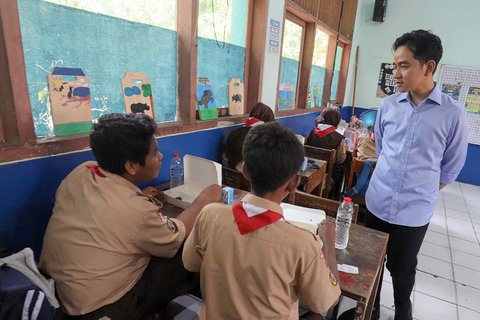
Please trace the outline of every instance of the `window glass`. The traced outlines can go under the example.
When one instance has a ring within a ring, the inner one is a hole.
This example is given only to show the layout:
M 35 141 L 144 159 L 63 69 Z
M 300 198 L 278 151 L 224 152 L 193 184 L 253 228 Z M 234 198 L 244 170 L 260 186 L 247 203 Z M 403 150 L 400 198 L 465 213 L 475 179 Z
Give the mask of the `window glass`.
M 336 95 L 338 86 L 340 70 L 341 68 L 341 63 L 343 51 L 343 47 L 337 45 L 337 49 L 335 59 L 335 64 L 333 77 L 332 81 L 331 94 L 330 100 L 336 100 Z
M 321 106 L 323 90 L 325 75 L 325 71 L 328 47 L 329 35 L 321 30 L 316 28 L 315 38 L 314 49 L 313 55 L 309 89 L 309 98 L 307 102 L 307 107 L 312 108 Z
M 278 99 L 278 110 L 287 110 L 294 109 L 295 105 L 300 62 L 301 45 L 303 38 L 303 27 L 295 23 L 290 20 L 286 19 L 285 22 L 282 49 L 282 53 Z
M 248 10 L 248 0 L 199 0 L 198 33 L 197 74 L 197 97 L 198 105 L 203 108 L 229 107 L 229 83 L 231 79 L 238 79 L 241 81 L 235 81 L 235 101 L 243 101 L 244 90 L 239 89 L 243 84 L 245 70 L 246 48 L 246 37 Z M 226 112 L 220 114 L 226 115 Z
M 53 136 L 53 124 L 47 77 L 55 67 L 80 69 L 89 80 L 89 98 L 92 118 L 96 119 L 106 113 L 125 111 L 124 92 L 121 81 L 126 72 L 143 72 L 152 85 L 143 91 L 143 95 L 150 93 L 152 108 L 157 122 L 176 121 L 177 79 L 177 63 L 176 0 L 140 0 L 136 1 L 116 0 L 93 1 L 73 0 L 18 0 L 18 5 L 28 87 L 36 135 L 42 137 Z M 75 93 L 66 91 L 65 100 L 75 98 Z M 64 108 L 75 108 L 75 104 L 66 103 Z M 59 84 L 55 89 L 63 87 Z

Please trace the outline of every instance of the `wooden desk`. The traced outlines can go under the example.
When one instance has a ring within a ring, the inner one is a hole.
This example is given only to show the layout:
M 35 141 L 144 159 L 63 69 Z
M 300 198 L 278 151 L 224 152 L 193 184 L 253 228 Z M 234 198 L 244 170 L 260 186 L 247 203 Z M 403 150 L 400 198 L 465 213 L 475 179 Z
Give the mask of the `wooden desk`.
M 353 265 L 358 267 L 359 271 L 357 275 L 340 272 L 340 287 L 343 295 L 348 297 L 357 301 L 355 320 L 367 320 L 371 318 L 375 296 L 378 289 L 381 272 L 383 272 L 383 264 L 387 246 L 388 234 L 361 226 L 356 224 L 352 224 L 350 230 L 349 242 L 347 248 L 343 250 L 336 250 L 337 263 Z M 184 210 L 168 203 L 164 203 L 162 213 L 170 217 L 175 217 Z M 248 192 L 239 189 L 235 189 L 234 196 L 234 202 L 240 201 Z M 330 221 L 335 219 L 329 217 Z
M 372 314 L 375 297 L 379 285 L 380 276 L 383 271 L 384 257 L 386 253 L 388 238 L 388 234 L 361 226 L 356 224 L 352 224 L 350 230 L 350 238 L 347 248 L 343 250 L 336 250 L 337 263 L 353 265 L 358 267 L 359 271 L 357 275 L 340 272 L 340 285 L 342 294 L 357 301 L 356 311 L 354 319 L 357 320 L 370 319 Z
M 310 159 L 314 161 L 318 165 L 319 169 L 308 169 L 304 171 L 298 171 L 297 175 L 301 177 L 300 185 L 299 185 L 298 189 L 302 191 L 307 193 L 311 193 L 318 187 L 317 195 L 321 196 L 323 191 L 323 185 L 324 187 L 323 181 L 325 177 L 327 162 L 322 160 Z

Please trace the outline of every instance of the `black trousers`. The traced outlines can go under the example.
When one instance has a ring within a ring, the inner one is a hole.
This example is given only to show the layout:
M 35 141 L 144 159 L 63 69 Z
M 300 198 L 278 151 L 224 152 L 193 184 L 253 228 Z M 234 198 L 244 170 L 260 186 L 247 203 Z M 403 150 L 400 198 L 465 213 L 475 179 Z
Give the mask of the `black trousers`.
M 122 298 L 113 304 L 107 305 L 85 315 L 79 316 L 66 316 L 66 319 L 85 320 L 97 320 L 104 316 L 114 320 L 121 320 L 142 319 L 157 312 L 163 311 L 168 303 L 176 297 L 186 293 L 199 285 L 199 275 L 196 273 L 191 273 L 184 269 L 182 258 L 183 245 L 174 258 L 164 258 L 152 257 L 149 264 L 140 279 L 129 292 L 125 294 Z
M 386 266 L 391 273 L 394 293 L 395 308 L 396 312 L 403 307 L 410 307 L 410 296 L 414 286 L 417 262 L 417 255 L 419 251 L 429 224 L 419 227 L 411 227 L 391 224 L 380 219 L 368 212 L 365 217 L 365 226 L 377 230 L 390 234 L 387 247 Z M 380 304 L 380 296 L 383 277 L 382 273 L 374 306 L 379 308 Z

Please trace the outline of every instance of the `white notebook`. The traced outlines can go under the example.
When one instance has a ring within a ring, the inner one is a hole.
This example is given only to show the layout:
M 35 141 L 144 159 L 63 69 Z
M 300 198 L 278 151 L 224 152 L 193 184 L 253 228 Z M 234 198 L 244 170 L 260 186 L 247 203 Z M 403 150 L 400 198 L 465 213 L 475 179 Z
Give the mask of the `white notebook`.
M 185 155 L 183 159 L 184 167 L 184 185 L 179 186 L 165 191 L 164 193 L 166 201 L 184 209 L 190 206 L 203 189 L 210 185 L 215 184 L 222 185 L 222 165 L 214 161 L 190 155 Z
M 316 233 L 318 226 L 318 224 L 326 218 L 326 214 L 323 210 L 307 208 L 286 203 L 281 203 L 280 206 L 282 207 L 285 219 L 286 220 L 291 223 L 302 228 L 304 228 L 312 232 L 312 233 Z

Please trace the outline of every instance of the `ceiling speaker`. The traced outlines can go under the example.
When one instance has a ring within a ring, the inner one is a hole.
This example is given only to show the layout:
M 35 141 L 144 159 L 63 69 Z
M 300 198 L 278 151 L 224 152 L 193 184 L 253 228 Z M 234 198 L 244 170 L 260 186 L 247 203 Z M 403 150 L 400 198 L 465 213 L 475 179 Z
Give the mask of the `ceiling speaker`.
M 387 0 L 375 0 L 374 10 L 373 17 L 373 21 L 380 22 L 384 22 L 385 18 L 387 2 Z

